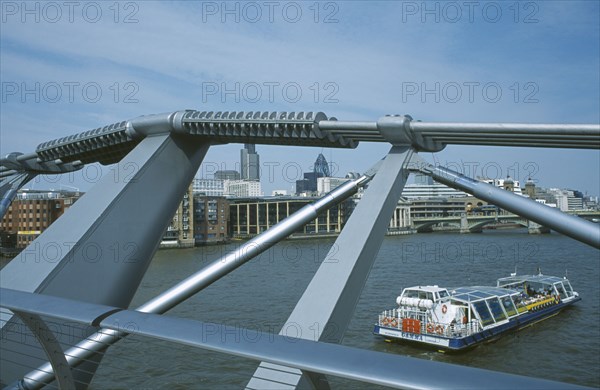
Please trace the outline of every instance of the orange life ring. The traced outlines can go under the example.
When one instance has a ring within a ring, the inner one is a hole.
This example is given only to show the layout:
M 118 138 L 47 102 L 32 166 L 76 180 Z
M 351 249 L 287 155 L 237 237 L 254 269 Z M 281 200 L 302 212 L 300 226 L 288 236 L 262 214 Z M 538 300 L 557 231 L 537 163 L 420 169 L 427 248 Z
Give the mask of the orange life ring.
M 428 323 L 426 328 L 428 333 L 434 333 L 434 327 L 432 323 Z
M 398 325 L 397 319 L 395 318 L 393 319 L 392 319 L 390 323 L 392 327 L 396 328 Z
M 447 309 L 448 310 L 446 305 L 444 304 L 442 307 L 442 313 L 445 314 L 447 313 Z
M 384 317 L 382 321 L 382 325 L 384 326 L 388 326 L 390 321 L 389 322 L 389 318 L 388 317 Z
M 443 331 L 443 327 L 441 325 L 437 325 L 435 329 L 435 331 L 438 335 L 442 335 L 444 330 Z

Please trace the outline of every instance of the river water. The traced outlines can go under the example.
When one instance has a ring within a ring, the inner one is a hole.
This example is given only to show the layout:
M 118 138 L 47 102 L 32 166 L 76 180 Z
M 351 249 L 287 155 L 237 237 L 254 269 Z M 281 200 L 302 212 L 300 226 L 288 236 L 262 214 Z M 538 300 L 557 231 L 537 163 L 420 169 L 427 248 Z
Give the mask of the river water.
M 520 229 L 462 235 L 449 233 L 436 233 L 386 237 L 367 281 L 343 342 L 348 346 L 538 377 L 596 387 L 600 387 L 600 289 L 600 251 L 558 234 L 532 235 Z M 539 266 L 544 274 L 562 276 L 567 272 L 574 289 L 580 293 L 583 300 L 555 317 L 518 332 L 506 335 L 498 341 L 458 355 L 448 355 L 395 343 L 387 343 L 372 334 L 373 324 L 379 312 L 394 307 L 396 298 L 404 287 L 416 284 L 435 284 L 451 287 L 463 285 L 494 285 L 497 277 L 508 276 L 517 266 L 518 273 L 535 273 Z M 171 311 L 167 315 L 269 331 L 279 331 L 335 239 L 283 241 L 258 258 L 246 264 Z M 136 388 L 158 389 L 173 388 L 239 389 L 244 387 L 258 364 L 254 361 L 138 337 L 129 337 L 112 347 L 107 353 L 92 384 L 93 389 Z M 224 246 L 159 251 L 152 262 L 132 305 L 137 306 L 220 256 L 238 247 L 238 243 Z M 332 388 L 374 388 L 374 386 L 331 377 Z

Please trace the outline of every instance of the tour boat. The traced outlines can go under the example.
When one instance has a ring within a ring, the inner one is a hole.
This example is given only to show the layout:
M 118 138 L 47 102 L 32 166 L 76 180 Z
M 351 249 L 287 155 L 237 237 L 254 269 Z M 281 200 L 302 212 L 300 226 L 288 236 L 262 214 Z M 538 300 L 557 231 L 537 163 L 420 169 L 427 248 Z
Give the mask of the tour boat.
M 388 340 L 395 339 L 412 342 L 435 348 L 441 351 L 456 351 L 463 350 L 496 338 L 508 331 L 519 329 L 555 315 L 564 308 L 580 300 L 579 294 L 573 290 L 567 277 L 546 276 L 540 272 L 536 275 L 517 275 L 513 273 L 508 277 L 497 279 L 497 287 L 485 286 L 462 287 L 451 289 L 436 286 L 417 286 L 405 288 L 396 300 L 398 308 L 381 312 L 375 325 L 374 334 L 383 336 Z

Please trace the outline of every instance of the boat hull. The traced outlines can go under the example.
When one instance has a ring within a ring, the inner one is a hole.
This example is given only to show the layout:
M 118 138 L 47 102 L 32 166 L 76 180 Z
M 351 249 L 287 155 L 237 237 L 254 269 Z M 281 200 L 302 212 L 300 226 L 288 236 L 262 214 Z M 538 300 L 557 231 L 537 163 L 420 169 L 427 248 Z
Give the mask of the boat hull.
M 483 343 L 493 340 L 510 331 L 515 331 L 532 325 L 557 314 L 563 309 L 582 299 L 578 297 L 573 297 L 572 299 L 547 307 L 534 311 L 524 313 L 511 319 L 507 322 L 481 331 L 465 337 L 456 338 L 452 338 L 431 334 L 419 334 L 403 331 L 397 328 L 382 326 L 376 324 L 374 328 L 374 334 L 390 339 L 409 342 L 445 351 L 462 351 Z

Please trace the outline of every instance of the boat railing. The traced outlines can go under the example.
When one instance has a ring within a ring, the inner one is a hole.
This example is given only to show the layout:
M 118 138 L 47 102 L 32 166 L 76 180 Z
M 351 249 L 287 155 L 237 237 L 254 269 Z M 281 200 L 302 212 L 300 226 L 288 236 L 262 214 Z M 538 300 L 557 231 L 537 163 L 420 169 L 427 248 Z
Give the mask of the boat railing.
M 457 323 L 449 325 L 446 333 L 446 337 L 456 338 L 459 337 L 464 337 L 472 335 L 472 334 L 480 332 L 482 329 L 481 325 L 479 321 L 474 319 L 469 322 L 465 323 Z
M 526 308 L 530 311 L 534 311 L 553 305 L 560 304 L 560 297 L 553 295 L 538 295 L 534 297 L 531 297 L 524 302 Z
M 452 338 L 465 337 L 481 331 L 482 329 L 480 322 L 474 319 L 466 323 L 454 323 L 450 324 L 431 321 L 428 320 L 426 314 L 416 311 L 410 311 L 410 313 L 406 313 L 406 310 L 401 310 L 393 309 L 382 312 L 379 316 L 378 321 L 378 325 L 383 327 L 395 329 L 406 332 L 418 334 L 427 334 Z
M 398 324 L 402 321 L 397 310 L 393 309 L 394 310 L 387 310 L 380 314 L 378 320 L 378 325 L 391 328 L 398 328 Z

